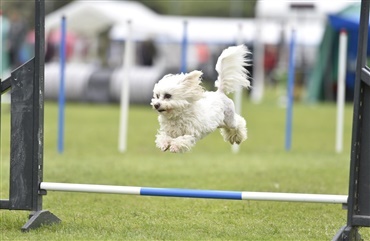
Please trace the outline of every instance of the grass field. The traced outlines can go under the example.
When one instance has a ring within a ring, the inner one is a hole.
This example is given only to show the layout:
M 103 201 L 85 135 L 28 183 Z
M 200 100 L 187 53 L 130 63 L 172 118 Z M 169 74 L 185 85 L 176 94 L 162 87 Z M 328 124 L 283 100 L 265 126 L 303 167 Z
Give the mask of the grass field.
M 154 146 L 154 138 L 158 126 L 156 114 L 149 106 L 134 106 L 130 107 L 128 142 L 128 151 L 122 154 L 117 151 L 119 106 L 69 103 L 66 110 L 66 138 L 64 155 L 58 154 L 56 145 L 57 123 L 57 104 L 52 102 L 45 105 L 45 134 L 44 181 L 120 185 L 250 191 L 347 194 L 352 117 L 352 105 L 346 105 L 345 115 L 344 150 L 342 154 L 336 154 L 334 150 L 335 128 L 335 105 L 331 103 L 310 106 L 300 103 L 294 105 L 293 141 L 291 152 L 284 151 L 285 110 L 276 105 L 277 94 L 273 94 L 259 106 L 244 99 L 243 114 L 248 121 L 249 139 L 243 143 L 238 154 L 232 154 L 230 145 L 224 142 L 217 131 L 199 142 L 191 153 L 181 154 L 162 153 Z M 24 234 L 19 230 L 27 220 L 28 212 L 1 210 L 1 240 L 185 240 L 330 240 L 346 222 L 346 212 L 340 205 L 297 203 L 191 199 L 127 196 L 122 195 L 49 192 L 44 198 L 44 207 L 63 219 L 61 224 L 43 227 Z M 8 198 L 9 174 L 9 112 L 2 106 L 1 200 Z M 370 231 L 362 228 L 361 233 L 365 241 L 370 239 Z

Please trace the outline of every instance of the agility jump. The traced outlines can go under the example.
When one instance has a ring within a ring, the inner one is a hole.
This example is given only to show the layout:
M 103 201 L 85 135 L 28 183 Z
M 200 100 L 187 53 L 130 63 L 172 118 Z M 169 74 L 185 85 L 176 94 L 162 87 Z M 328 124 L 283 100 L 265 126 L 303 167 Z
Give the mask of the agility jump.
M 347 224 L 334 236 L 333 240 L 360 240 L 361 236 L 357 230 L 361 227 L 370 227 L 370 171 L 370 153 L 368 149 L 370 142 L 370 69 L 366 65 L 366 58 L 369 15 L 369 1 L 361 1 L 361 14 L 359 38 L 353 120 L 352 145 L 350 169 L 349 195 L 331 195 L 309 194 L 252 192 L 205 190 L 120 186 L 43 182 L 43 141 L 44 89 L 44 17 L 45 13 L 44 0 L 35 0 L 35 57 L 11 73 L 11 77 L 1 82 L 1 95 L 11 88 L 11 140 L 9 200 L 0 200 L 0 209 L 17 210 L 23 210 L 30 211 L 30 220 L 22 227 L 22 231 L 27 231 L 41 226 L 60 222 L 59 218 L 42 207 L 43 196 L 49 191 L 78 192 L 90 192 L 152 196 L 223 199 L 236 200 L 252 200 L 325 203 L 344 204 L 347 208 Z

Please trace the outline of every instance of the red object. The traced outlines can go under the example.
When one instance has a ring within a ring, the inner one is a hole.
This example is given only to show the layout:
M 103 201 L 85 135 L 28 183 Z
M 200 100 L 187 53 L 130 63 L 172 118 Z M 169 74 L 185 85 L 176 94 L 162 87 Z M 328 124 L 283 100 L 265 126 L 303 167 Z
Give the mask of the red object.
M 67 32 L 66 35 L 66 57 L 67 59 L 72 56 L 75 43 L 77 39 L 76 35 L 75 34 L 71 32 Z M 57 30 L 50 32 L 47 38 L 47 42 L 48 41 L 53 45 L 58 47 L 61 41 L 61 31 Z

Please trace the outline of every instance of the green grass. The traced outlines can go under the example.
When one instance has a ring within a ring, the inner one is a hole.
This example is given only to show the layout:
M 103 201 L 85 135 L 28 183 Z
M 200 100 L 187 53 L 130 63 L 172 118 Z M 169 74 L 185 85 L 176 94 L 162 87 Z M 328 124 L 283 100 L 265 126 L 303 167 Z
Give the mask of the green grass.
M 57 152 L 57 103 L 45 103 L 45 136 L 44 181 L 59 182 L 185 188 L 249 191 L 347 194 L 352 115 L 352 105 L 346 105 L 345 115 L 344 150 L 341 155 L 334 152 L 335 128 L 335 105 L 330 103 L 311 106 L 300 103 L 294 105 L 293 143 L 291 152 L 284 151 L 285 110 L 276 105 L 277 93 L 273 94 L 259 106 L 244 99 L 243 114 L 248 121 L 249 139 L 242 144 L 238 154 L 232 154 L 230 145 L 224 142 L 217 131 L 199 142 L 190 153 L 182 154 L 161 153 L 154 145 L 154 138 L 158 125 L 155 112 L 149 106 L 134 106 L 130 107 L 128 142 L 128 151 L 122 154 L 117 151 L 118 133 L 119 105 L 97 105 L 68 103 L 66 113 L 65 153 L 60 156 Z M 325 204 L 213 200 L 128 196 L 122 195 L 49 192 L 44 198 L 44 207 L 63 219 L 61 224 L 40 228 L 24 234 L 19 230 L 27 220 L 29 212 L 1 210 L 0 231 L 2 240 L 210 240 L 330 240 L 346 222 L 346 211 L 339 205 Z M 9 112 L 2 106 L 1 200 L 8 198 L 9 174 Z M 361 233 L 365 241 L 370 239 L 370 231 L 362 228 Z

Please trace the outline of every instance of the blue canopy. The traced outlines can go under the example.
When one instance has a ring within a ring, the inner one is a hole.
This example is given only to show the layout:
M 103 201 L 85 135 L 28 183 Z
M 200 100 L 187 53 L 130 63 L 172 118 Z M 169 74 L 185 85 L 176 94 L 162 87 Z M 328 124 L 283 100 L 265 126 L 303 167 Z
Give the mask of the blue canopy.
M 361 7 L 360 3 L 355 3 L 335 14 L 330 14 L 329 17 L 328 15 L 330 24 L 334 29 L 338 30 L 345 29 L 348 31 L 358 31 L 359 25 L 360 15 L 360 11 Z
M 348 51 L 348 57 L 356 57 L 357 53 L 358 36 L 361 6 L 361 3 L 355 3 L 342 10 L 336 14 L 331 14 L 328 16 L 329 22 L 332 28 L 338 32 L 343 29 L 347 31 L 349 36 Z M 370 48 L 368 48 L 367 54 L 370 55 Z M 370 47 L 370 38 L 368 38 L 368 44 Z M 370 24 L 368 28 L 370 29 Z M 370 30 L 369 34 L 370 37 Z
M 357 55 L 358 37 L 361 5 L 358 3 L 353 3 L 337 13 L 328 15 L 328 22 L 326 27 L 324 36 L 319 48 L 316 64 L 311 74 L 308 86 L 308 101 L 314 101 L 332 99 L 336 93 L 332 93 L 336 88 L 338 56 L 339 35 L 340 31 L 345 30 L 348 34 L 346 83 L 346 96 L 348 100 L 352 99 L 355 80 L 355 75 Z M 370 34 L 368 40 L 368 44 L 367 55 L 370 56 Z

